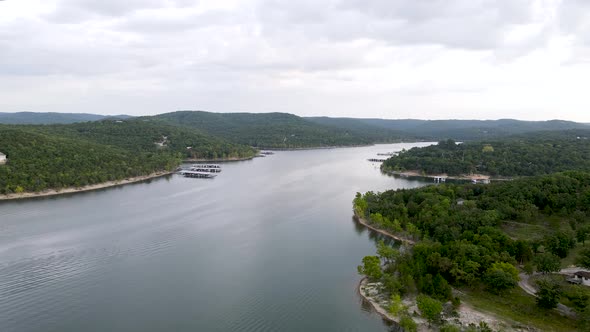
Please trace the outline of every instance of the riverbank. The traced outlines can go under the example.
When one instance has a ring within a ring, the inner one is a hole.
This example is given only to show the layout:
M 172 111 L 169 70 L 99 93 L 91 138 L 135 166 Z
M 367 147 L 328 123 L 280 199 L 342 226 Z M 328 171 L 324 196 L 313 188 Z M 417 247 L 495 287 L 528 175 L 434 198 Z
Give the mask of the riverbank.
M 418 171 L 402 171 L 382 170 L 382 172 L 391 175 L 403 177 L 409 177 L 427 179 L 431 179 L 435 181 L 442 179 L 448 180 L 459 181 L 475 181 L 478 183 L 488 183 L 494 181 L 510 181 L 514 178 L 497 177 L 493 177 L 488 175 L 480 174 L 475 174 L 456 176 L 449 176 L 446 174 L 425 174 Z
M 129 178 L 127 179 L 113 181 L 109 181 L 97 184 L 80 187 L 72 187 L 60 189 L 61 190 L 50 189 L 40 192 L 29 192 L 0 195 L 0 201 L 10 200 L 25 199 L 59 195 L 83 192 L 130 184 L 144 181 L 168 175 L 175 173 L 170 171 L 166 171 L 164 172 L 158 172 L 147 175 Z
M 398 235 L 395 235 L 391 233 L 384 230 L 382 230 L 373 226 L 369 224 L 367 220 L 366 220 L 360 216 L 355 212 L 354 217 L 359 223 L 368 228 L 376 232 L 384 235 L 396 240 L 413 245 L 416 242 L 410 239 L 404 238 Z
M 384 143 L 373 143 L 369 144 L 354 145 L 332 146 L 327 146 L 305 147 L 293 147 L 289 148 L 267 147 L 256 147 L 261 150 L 274 151 L 296 151 L 319 150 L 328 149 L 349 148 L 366 147 L 373 146 L 377 144 L 386 144 Z M 390 144 L 394 144 L 396 143 L 392 143 Z
M 495 330 L 504 330 L 509 327 L 516 331 L 528 331 L 528 328 L 521 328 L 512 322 L 501 318 L 491 313 L 478 310 L 464 301 L 464 296 L 460 291 L 453 289 L 454 296 L 458 296 L 463 298 L 462 303 L 458 307 L 454 309 L 455 313 L 451 314 L 443 315 L 443 321 L 453 325 L 466 327 L 472 325 L 479 326 L 482 321 L 489 327 Z M 365 276 L 360 282 L 357 290 L 363 299 L 371 304 L 372 308 L 384 319 L 391 322 L 399 323 L 399 318 L 391 314 L 386 310 L 389 305 L 389 300 L 388 296 L 380 291 L 381 286 L 380 283 L 369 283 Z M 362 225 L 371 230 L 396 240 L 401 241 L 410 245 L 414 245 L 415 241 L 401 237 L 375 227 L 368 224 L 367 220 L 355 213 L 354 218 Z M 418 331 L 435 331 L 435 327 L 429 327 L 428 322 L 415 314 L 410 317 L 418 324 Z M 407 313 L 418 313 L 419 311 L 415 299 L 409 298 L 403 298 L 402 303 L 407 309 Z
M 257 156 L 251 156 L 249 157 L 242 157 L 228 158 L 208 159 L 184 159 L 183 162 L 184 163 L 207 162 L 216 162 L 214 163 L 221 162 L 228 162 L 245 161 L 254 159 Z
M 471 325 L 479 326 L 482 321 L 489 327 L 495 330 L 500 331 L 504 330 L 509 327 L 516 331 L 526 331 L 521 328 L 515 327 L 515 324 L 510 324 L 490 314 L 479 311 L 466 303 L 462 303 L 456 310 L 456 314 L 450 316 L 446 316 L 442 319 L 453 325 L 467 327 Z M 389 304 L 389 301 L 385 295 L 379 292 L 380 283 L 369 283 L 368 278 L 365 277 L 360 280 L 357 290 L 361 297 L 370 304 L 374 311 L 387 321 L 399 324 L 400 318 L 395 316 L 388 312 L 386 308 Z M 417 325 L 417 332 L 437 331 L 437 327 L 429 327 L 427 320 L 414 314 L 411 317 Z M 403 299 L 402 303 L 407 309 L 407 313 L 415 313 L 419 312 L 415 300 L 407 299 Z

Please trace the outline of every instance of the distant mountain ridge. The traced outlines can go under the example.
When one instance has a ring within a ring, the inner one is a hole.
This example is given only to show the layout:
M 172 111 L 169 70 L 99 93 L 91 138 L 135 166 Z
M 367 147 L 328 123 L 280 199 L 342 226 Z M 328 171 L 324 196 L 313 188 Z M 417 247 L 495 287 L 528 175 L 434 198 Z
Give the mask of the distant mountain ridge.
M 283 148 L 313 147 L 347 145 L 357 145 L 392 142 L 403 140 L 433 140 L 450 139 L 466 141 L 498 138 L 540 131 L 554 131 L 590 128 L 590 124 L 561 120 L 537 121 L 525 121 L 510 119 L 488 120 L 441 120 L 346 118 L 318 117 L 302 117 L 287 113 L 217 113 L 201 111 L 178 111 L 151 116 L 139 117 L 146 119 L 158 119 L 173 125 L 196 129 L 208 134 L 236 143 L 260 147 Z M 129 119 L 128 115 L 109 116 L 83 113 L 46 113 L 20 112 L 18 113 L 0 113 L 0 123 L 9 124 L 65 124 L 113 119 Z
M 353 122 L 356 127 L 362 124 L 378 128 L 396 131 L 399 135 L 407 137 L 418 137 L 424 139 L 435 139 L 476 140 L 503 137 L 531 132 L 579 129 L 586 129 L 590 128 L 588 124 L 562 120 L 534 121 L 526 121 L 510 119 L 488 120 L 427 120 L 405 119 L 398 120 L 380 119 L 333 118 L 317 117 L 307 117 L 308 120 L 326 125 L 341 126 L 346 125 L 351 126 Z
M 127 115 L 116 115 L 112 116 L 84 113 L 68 113 L 46 112 L 18 112 L 14 113 L 0 113 L 0 123 L 7 124 L 67 124 L 81 122 L 96 121 L 108 119 L 126 119 L 132 117 Z
M 232 142 L 262 148 L 276 148 L 283 149 L 337 146 L 344 146 L 365 145 L 383 141 L 393 141 L 383 137 L 377 138 L 371 135 L 370 131 L 365 132 L 352 130 L 344 127 L 322 125 L 292 114 L 284 113 L 215 113 L 200 111 L 180 111 L 156 115 L 155 118 L 177 125 L 199 130 L 211 135 L 228 140 Z

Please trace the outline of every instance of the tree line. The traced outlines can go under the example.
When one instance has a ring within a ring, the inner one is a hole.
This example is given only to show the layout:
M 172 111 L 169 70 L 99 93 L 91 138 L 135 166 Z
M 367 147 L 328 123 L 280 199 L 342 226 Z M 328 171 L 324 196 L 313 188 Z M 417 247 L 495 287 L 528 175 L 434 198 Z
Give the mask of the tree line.
M 0 125 L 0 151 L 8 156 L 8 163 L 0 166 L 0 194 L 31 192 L 69 187 L 77 187 L 149 174 L 160 171 L 169 171 L 175 169 L 183 159 L 192 158 L 214 159 L 252 157 L 257 151 L 250 147 L 232 143 L 192 130 L 177 127 L 157 121 L 134 119 L 124 121 L 110 120 L 62 125 Z
M 590 130 L 573 130 L 558 133 L 552 132 L 544 132 L 520 136 L 502 140 L 469 142 L 458 144 L 452 140 L 441 141 L 436 145 L 402 151 L 399 155 L 391 157 L 382 164 L 383 171 L 398 171 L 415 170 L 428 174 L 440 174 L 444 173 L 455 176 L 476 173 L 499 177 L 532 176 L 572 170 L 590 170 Z
M 525 271 L 547 273 L 559 271 L 560 261 L 579 243 L 585 244 L 590 233 L 590 173 L 572 171 L 567 172 L 482 185 L 464 184 L 444 184 L 413 189 L 391 190 L 380 193 L 368 192 L 364 194 L 357 193 L 353 202 L 355 214 L 376 227 L 416 241 L 415 245 L 404 250 L 396 250 L 382 243 L 378 245 L 377 256 L 366 256 L 358 270 L 373 280 L 380 280 L 389 294 L 422 294 L 441 302 L 458 301 L 453 297 L 451 287 L 482 288 L 495 294 L 514 288 L 519 280 L 519 266 Z M 541 236 L 509 236 L 505 230 L 506 223 L 515 223 L 529 227 L 538 227 L 548 230 Z M 590 294 L 579 296 L 574 294 L 580 314 L 580 324 L 587 324 L 590 320 Z M 548 298 L 544 294 L 555 294 L 553 286 L 547 284 L 539 287 L 543 292 L 539 306 L 552 302 L 542 302 Z M 590 251 L 584 250 L 580 257 L 580 262 L 586 260 L 590 267 Z

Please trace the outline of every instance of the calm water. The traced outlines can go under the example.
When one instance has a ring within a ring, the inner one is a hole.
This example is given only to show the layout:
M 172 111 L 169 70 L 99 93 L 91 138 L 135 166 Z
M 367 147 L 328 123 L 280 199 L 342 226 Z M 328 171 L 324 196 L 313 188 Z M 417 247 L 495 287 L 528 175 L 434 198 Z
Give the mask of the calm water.
M 362 305 L 355 288 L 359 280 L 356 269 L 363 256 L 374 253 L 374 236 L 352 222 L 351 202 L 356 192 L 420 186 L 423 182 L 392 178 L 379 174 L 378 165 L 365 161 L 377 154 L 417 144 L 396 144 L 358 148 L 281 152 L 269 157 L 223 165 L 223 172 L 215 179 L 187 179 L 177 175 L 144 183 L 67 196 L 0 203 L 0 331 L 307 331 L 388 331 L 381 319 Z

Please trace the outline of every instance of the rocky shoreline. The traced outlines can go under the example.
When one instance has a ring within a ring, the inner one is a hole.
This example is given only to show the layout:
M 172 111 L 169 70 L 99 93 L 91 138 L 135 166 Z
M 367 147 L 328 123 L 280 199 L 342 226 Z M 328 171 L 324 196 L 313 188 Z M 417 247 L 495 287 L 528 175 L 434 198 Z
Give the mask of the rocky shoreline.
M 445 317 L 446 321 L 457 326 L 478 326 L 482 322 L 494 330 L 504 330 L 508 327 L 512 327 L 514 331 L 529 331 L 529 329 L 514 328 L 514 325 L 492 314 L 476 310 L 476 309 L 465 303 L 461 303 L 453 315 L 449 315 Z M 381 292 L 381 286 L 379 282 L 371 284 L 366 276 L 360 280 L 357 290 L 361 297 L 370 304 L 373 309 L 385 320 L 399 324 L 399 318 L 389 313 L 386 308 L 389 306 L 389 300 L 386 295 Z M 418 309 L 415 299 L 407 298 L 401 300 L 407 308 L 409 313 L 413 313 L 412 318 L 417 324 L 419 332 L 436 331 L 437 329 L 429 326 L 427 321 L 417 315 Z M 354 218 L 361 224 L 371 230 L 394 239 L 405 243 L 411 245 L 415 244 L 415 242 L 379 229 L 369 225 L 367 221 L 355 213 Z M 453 293 L 460 293 L 456 289 Z

